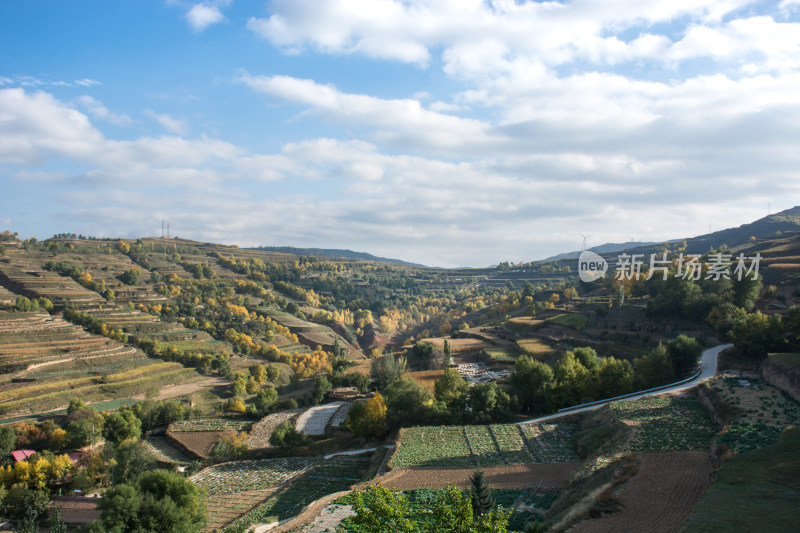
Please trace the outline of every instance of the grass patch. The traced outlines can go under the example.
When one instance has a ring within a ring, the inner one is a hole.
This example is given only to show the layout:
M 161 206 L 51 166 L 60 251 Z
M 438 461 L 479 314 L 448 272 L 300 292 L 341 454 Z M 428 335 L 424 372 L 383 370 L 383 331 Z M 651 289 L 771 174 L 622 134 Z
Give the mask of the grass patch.
M 736 456 L 726 461 L 718 473 L 717 480 L 708 490 L 685 525 L 684 530 L 688 532 L 735 531 L 768 531 L 772 533 L 792 532 L 797 530 L 797 524 L 800 519 L 800 433 L 800 427 L 792 426 L 782 432 L 777 443 L 765 448 Z
M 549 322 L 578 330 L 580 330 L 584 328 L 588 322 L 588 317 L 581 313 L 571 313 L 558 315 L 547 319 L 547 322 Z

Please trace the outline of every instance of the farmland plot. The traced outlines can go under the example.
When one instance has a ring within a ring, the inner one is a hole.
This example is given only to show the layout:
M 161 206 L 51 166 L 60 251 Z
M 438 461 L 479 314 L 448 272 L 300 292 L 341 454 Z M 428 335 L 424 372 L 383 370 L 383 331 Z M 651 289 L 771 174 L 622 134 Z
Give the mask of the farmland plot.
M 165 463 L 170 463 L 182 465 L 191 462 L 191 459 L 168 443 L 164 437 L 148 437 L 143 441 L 158 461 Z
M 265 448 L 270 447 L 269 440 L 275 428 L 284 421 L 297 416 L 305 410 L 302 408 L 278 412 L 268 415 L 252 426 L 247 442 L 248 448 L 253 449 Z
M 622 451 L 628 452 L 704 450 L 708 447 L 714 434 L 714 429 L 710 418 L 698 401 L 692 398 L 667 397 L 669 398 L 654 398 L 623 402 L 614 402 L 609 405 L 620 421 L 633 430 L 633 436 Z
M 561 424 L 533 423 L 535 424 L 520 424 L 520 428 L 537 462 L 574 462 L 579 461 L 571 436 L 574 429 L 573 425 Z
M 207 514 L 207 523 L 205 531 L 209 532 L 218 531 L 248 512 L 263 503 L 274 493 L 276 489 L 263 489 L 265 490 L 248 491 L 240 492 L 233 494 L 219 494 L 208 496 L 206 500 Z
M 499 380 L 500 379 L 511 374 L 511 371 L 506 370 L 494 371 L 487 370 L 485 363 L 467 363 L 457 365 L 456 368 L 463 379 L 472 385 L 482 383 L 486 383 Z
M 300 513 L 306 505 L 322 497 L 335 492 L 351 489 L 361 479 L 362 473 L 368 468 L 371 458 L 370 454 L 356 456 L 342 456 L 320 463 L 309 472 L 295 481 L 284 491 L 270 498 L 263 504 L 232 524 L 231 531 L 241 526 L 246 527 L 256 523 L 269 523 L 289 518 Z M 234 531 L 242 531 L 245 529 L 237 529 Z
M 472 466 L 474 465 L 462 426 L 431 426 L 429 427 L 414 427 L 401 429 L 401 442 L 392 460 L 392 468 Z
M 502 457 L 498 453 L 498 449 L 493 439 L 488 426 L 464 426 L 464 432 L 473 454 L 477 459 L 480 465 L 491 465 L 504 464 Z
M 259 490 L 276 487 L 307 470 L 314 464 L 313 459 L 297 457 L 286 458 L 238 461 L 217 465 L 206 469 L 190 477 L 189 480 L 205 489 L 209 495 L 228 494 L 244 491 Z
M 521 431 L 519 426 L 506 424 L 498 424 L 489 426 L 490 431 L 494 436 L 500 451 L 504 458 L 511 464 L 522 464 L 534 462 L 534 458 L 529 449 L 523 440 Z
M 216 418 L 197 418 L 186 420 L 176 421 L 169 426 L 168 430 L 173 433 L 179 432 L 217 431 L 221 432 L 230 429 L 237 431 L 247 431 L 253 422 L 247 420 Z
M 348 416 L 350 410 L 355 402 L 347 402 L 342 405 L 339 408 L 331 419 L 330 424 L 334 427 L 339 427 L 344 426 Z
M 800 423 L 800 405 L 784 392 L 770 385 L 762 379 L 731 374 L 726 374 L 716 378 L 709 383 L 710 388 L 720 396 L 725 403 L 735 409 L 734 421 L 716 441 L 727 446 L 736 453 L 758 449 L 776 443 L 782 429 L 789 425 Z
M 296 424 L 296 430 L 307 435 L 324 435 L 327 424 L 344 402 L 338 401 L 310 408 L 300 415 Z

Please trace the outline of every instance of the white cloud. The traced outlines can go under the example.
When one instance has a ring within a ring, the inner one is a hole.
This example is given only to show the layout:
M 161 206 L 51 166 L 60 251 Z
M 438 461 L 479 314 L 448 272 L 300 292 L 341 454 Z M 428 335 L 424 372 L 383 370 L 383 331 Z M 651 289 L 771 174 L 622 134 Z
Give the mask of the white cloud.
M 251 18 L 247 24 L 250 30 L 278 46 L 295 51 L 309 46 L 326 53 L 359 54 L 376 58 L 396 60 L 428 66 L 434 49 L 441 47 L 446 51 L 469 46 L 471 52 L 480 54 L 482 46 L 499 47 L 520 54 L 532 55 L 549 64 L 563 64 L 582 58 L 605 62 L 634 59 L 644 55 L 651 58 L 664 48 L 664 38 L 644 36 L 629 43 L 620 40 L 613 34 L 624 29 L 645 28 L 661 22 L 669 23 L 682 17 L 691 17 L 705 24 L 718 24 L 724 17 L 753 2 L 749 0 L 681 0 L 597 2 L 573 1 L 526 2 L 465 0 L 440 2 L 426 1 L 374 0 L 366 3 L 349 0 L 334 0 L 321 3 L 314 0 L 277 0 L 271 3 L 271 14 L 265 18 Z
M 192 6 L 186 14 L 186 19 L 193 31 L 200 32 L 211 26 L 220 22 L 225 18 L 218 6 L 204 3 L 200 3 Z
M 93 86 L 102 84 L 101 83 L 101 82 L 92 79 L 84 78 L 85 79 L 75 80 L 75 84 L 80 86 L 87 87 Z
M 146 114 L 157 121 L 164 129 L 171 133 L 179 135 L 187 135 L 189 132 L 189 126 L 185 121 L 175 118 L 168 114 L 161 113 L 163 114 L 156 113 L 147 109 Z
M 477 149 L 489 150 L 500 141 L 500 136 L 491 133 L 489 126 L 481 121 L 449 115 L 426 109 L 415 99 L 383 99 L 361 94 L 342 93 L 332 85 L 323 85 L 307 79 L 300 79 L 287 76 L 253 76 L 244 72 L 238 79 L 256 91 L 286 101 L 300 104 L 322 113 L 334 120 L 375 128 L 374 137 L 386 143 L 449 152 L 462 153 Z
M 5 226 L 11 226 L 13 221 L 13 219 L 9 217 L 0 217 L 0 224 L 1 224 Z
M 77 100 L 78 104 L 88 112 L 92 117 L 109 122 L 118 126 L 129 126 L 135 122 L 126 114 L 113 113 L 99 101 L 88 95 L 82 95 Z

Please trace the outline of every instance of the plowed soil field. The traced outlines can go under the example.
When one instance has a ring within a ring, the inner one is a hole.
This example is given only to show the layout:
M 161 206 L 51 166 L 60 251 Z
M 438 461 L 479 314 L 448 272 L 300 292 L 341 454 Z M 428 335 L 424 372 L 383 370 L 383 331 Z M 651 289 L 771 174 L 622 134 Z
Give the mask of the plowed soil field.
M 632 532 L 665 533 L 677 531 L 690 514 L 694 506 L 701 498 L 711 483 L 712 464 L 706 452 L 697 451 L 654 453 L 644 453 L 639 455 L 640 465 L 638 473 L 626 484 L 617 497 L 624 507 L 620 512 L 597 519 L 585 519 L 569 531 L 572 533 L 605 533 Z
M 492 488 L 505 489 L 524 488 L 528 486 L 554 490 L 564 487 L 579 463 L 542 463 L 538 464 L 482 466 L 486 481 Z M 426 468 L 424 469 L 395 469 L 381 480 L 387 487 L 393 490 L 407 490 L 421 488 L 445 488 L 450 482 L 461 488 L 467 488 L 471 487 L 470 479 L 476 468 Z

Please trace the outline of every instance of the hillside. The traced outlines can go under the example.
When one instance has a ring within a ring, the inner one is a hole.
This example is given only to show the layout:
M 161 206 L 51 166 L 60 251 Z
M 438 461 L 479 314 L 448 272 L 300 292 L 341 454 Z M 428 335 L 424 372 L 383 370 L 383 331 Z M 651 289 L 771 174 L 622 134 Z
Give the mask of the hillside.
M 380 262 L 407 265 L 418 267 L 425 267 L 423 265 L 412 263 L 398 259 L 380 257 L 367 253 L 343 249 L 300 248 L 288 246 L 261 246 L 254 248 L 258 250 L 291 254 L 301 256 L 323 257 L 354 260 Z

